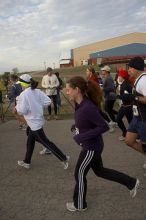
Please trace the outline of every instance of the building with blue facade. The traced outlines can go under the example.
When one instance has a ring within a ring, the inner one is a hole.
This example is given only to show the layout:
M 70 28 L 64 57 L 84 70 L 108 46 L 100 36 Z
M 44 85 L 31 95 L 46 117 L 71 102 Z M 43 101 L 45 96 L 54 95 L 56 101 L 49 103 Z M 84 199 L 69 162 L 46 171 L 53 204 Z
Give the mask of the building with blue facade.
M 108 64 L 117 65 L 115 66 L 122 65 L 120 64 L 126 65 L 132 57 L 136 56 L 140 56 L 144 58 L 146 61 L 146 33 L 142 33 L 134 32 L 136 33 L 132 33 L 120 36 L 90 44 L 79 47 L 71 50 L 72 57 L 74 65 L 75 66 L 79 66 L 83 64 L 83 61 L 88 60 L 89 65 L 90 64 Z

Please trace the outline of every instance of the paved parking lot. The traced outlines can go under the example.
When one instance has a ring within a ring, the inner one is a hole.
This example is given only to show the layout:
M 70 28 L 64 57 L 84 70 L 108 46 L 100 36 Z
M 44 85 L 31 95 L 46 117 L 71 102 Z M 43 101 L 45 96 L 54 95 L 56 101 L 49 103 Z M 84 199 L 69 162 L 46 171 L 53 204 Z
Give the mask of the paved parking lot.
M 130 198 L 128 189 L 116 183 L 115 183 L 98 178 L 90 171 L 87 178 L 88 180 L 88 191 L 87 196 L 88 208 L 86 212 L 80 213 L 79 212 L 71 213 L 67 211 L 65 205 L 67 201 L 72 201 L 72 196 L 74 185 L 74 169 L 80 149 L 80 147 L 75 144 L 70 133 L 70 127 L 73 122 L 72 120 L 62 120 L 46 122 L 45 127 L 45 131 L 48 137 L 53 141 L 66 153 L 71 156 L 71 158 L 68 170 L 64 170 L 57 158 L 52 155 L 40 155 L 41 145 L 37 144 L 33 156 L 31 168 L 29 171 L 17 166 L 17 160 L 20 160 L 24 158 L 26 139 L 25 132 L 18 129 L 17 121 L 13 120 L 0 124 L 0 220 L 57 220 L 72 220 L 76 219 L 89 220 L 142 220 L 146 219 L 146 178 L 143 177 L 144 171 L 142 168 L 143 161 L 145 160 L 144 156 L 127 147 L 123 142 L 119 142 L 118 139 L 120 132 L 117 128 L 115 133 L 111 134 L 107 132 L 104 136 L 105 146 L 103 156 L 104 165 L 110 168 L 114 168 L 118 170 L 139 178 L 141 183 L 137 196 L 133 199 Z

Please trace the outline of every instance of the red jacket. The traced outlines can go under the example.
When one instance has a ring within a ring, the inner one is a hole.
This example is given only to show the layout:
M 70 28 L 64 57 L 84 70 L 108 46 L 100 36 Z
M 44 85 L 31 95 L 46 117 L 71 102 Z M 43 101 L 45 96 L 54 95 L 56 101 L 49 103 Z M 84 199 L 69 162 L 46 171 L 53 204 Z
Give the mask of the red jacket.
M 99 84 L 98 78 L 96 76 L 92 75 L 92 76 L 88 78 L 88 80 L 93 81 L 94 81 Z

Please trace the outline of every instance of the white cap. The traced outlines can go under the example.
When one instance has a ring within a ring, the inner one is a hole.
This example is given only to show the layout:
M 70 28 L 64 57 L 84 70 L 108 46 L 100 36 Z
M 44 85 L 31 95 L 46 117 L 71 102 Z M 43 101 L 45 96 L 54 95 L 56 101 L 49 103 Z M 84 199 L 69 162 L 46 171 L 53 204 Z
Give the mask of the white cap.
M 32 77 L 28 74 L 24 74 L 19 77 L 20 79 L 21 80 L 22 80 L 27 83 L 30 83 Z
M 101 67 L 101 70 L 104 71 L 110 72 L 111 68 L 110 67 L 106 65 L 106 67 L 105 65 L 102 69 Z

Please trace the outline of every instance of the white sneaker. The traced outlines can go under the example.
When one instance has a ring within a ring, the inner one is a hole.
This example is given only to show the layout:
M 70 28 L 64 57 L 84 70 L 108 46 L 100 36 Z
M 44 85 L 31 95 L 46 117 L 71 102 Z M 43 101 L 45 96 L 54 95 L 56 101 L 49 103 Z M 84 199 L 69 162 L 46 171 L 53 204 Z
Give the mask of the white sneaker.
M 26 131 L 27 127 L 28 126 L 24 124 L 23 126 L 22 124 L 22 130 Z
M 64 161 L 60 163 L 62 163 L 65 170 L 67 169 L 69 164 L 68 163 L 70 159 L 70 156 L 66 155 L 66 158 L 68 158 Z
M 48 116 L 47 119 L 48 121 L 51 120 L 51 116 Z
M 124 136 L 120 136 L 118 139 L 120 140 L 118 141 L 124 141 L 125 139 L 125 137 Z
M 138 180 L 137 178 L 136 183 L 133 189 L 131 190 L 130 191 L 130 196 L 133 198 L 136 196 L 137 190 L 140 184 L 139 178 Z
M 18 165 L 23 167 L 27 169 L 30 169 L 30 164 L 26 163 L 23 161 L 18 161 Z
M 109 126 L 117 126 L 117 123 L 113 121 L 110 121 L 109 124 Z
M 20 131 L 22 129 L 23 125 L 20 124 L 19 127 Z
M 38 153 L 42 155 L 47 154 L 51 154 L 51 151 L 46 148 L 43 149 L 43 150 Z
M 110 121 L 109 124 L 109 126 L 113 126 L 113 121 Z
M 54 117 L 55 120 L 58 120 L 59 118 L 56 114 Z
M 27 125 L 23 124 L 20 124 L 19 127 L 20 130 L 26 130 L 27 129 Z
M 73 202 L 68 202 L 70 203 L 66 203 L 66 206 L 67 210 L 72 211 L 70 212 L 80 211 L 84 211 L 88 208 L 80 209 L 78 209 L 75 207 Z
M 143 168 L 144 169 L 146 169 L 146 161 L 144 161 Z
M 118 128 L 118 124 L 119 123 L 115 122 L 114 127 L 117 128 Z
M 110 126 L 109 133 L 113 133 L 115 130 L 112 126 L 111 128 Z

